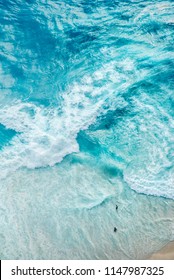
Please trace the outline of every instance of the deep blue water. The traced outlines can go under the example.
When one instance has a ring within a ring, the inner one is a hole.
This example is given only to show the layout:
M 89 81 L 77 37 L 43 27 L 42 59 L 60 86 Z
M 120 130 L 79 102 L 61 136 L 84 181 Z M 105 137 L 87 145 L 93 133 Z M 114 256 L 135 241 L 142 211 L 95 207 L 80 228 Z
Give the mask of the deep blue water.
M 58 259 L 100 259 L 145 258 L 155 250 L 174 238 L 173 226 L 174 222 L 174 77 L 174 3 L 173 1 L 87 0 L 32 0 L 0 0 L 0 258 L 11 259 L 41 258 Z M 117 235 L 113 231 L 114 225 L 118 227 Z M 119 212 L 115 212 L 115 204 L 119 205 Z

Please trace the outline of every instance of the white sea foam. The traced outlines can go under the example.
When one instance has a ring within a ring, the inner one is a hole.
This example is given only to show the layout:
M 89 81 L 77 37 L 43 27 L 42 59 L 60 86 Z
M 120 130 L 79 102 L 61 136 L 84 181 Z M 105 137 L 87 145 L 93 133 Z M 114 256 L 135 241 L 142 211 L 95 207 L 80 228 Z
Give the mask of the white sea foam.
M 174 151 L 173 147 L 174 139 L 173 130 L 174 132 L 174 123 L 173 119 L 163 107 L 153 100 L 154 101 L 149 101 L 150 98 L 144 95 L 141 100 L 134 99 L 137 111 L 142 111 L 143 118 L 137 117 L 130 121 L 127 134 L 128 133 L 132 134 L 132 128 L 135 132 L 138 127 L 139 133 L 133 136 L 134 145 L 133 146 L 130 140 L 130 153 L 132 155 L 129 162 L 124 171 L 124 179 L 132 189 L 140 193 L 158 196 L 161 196 L 174 199 Z M 153 102 L 153 106 L 149 103 Z
M 39 107 L 30 103 L 17 102 L 17 103 L 3 108 L 0 112 L 0 122 L 8 128 L 13 129 L 19 133 L 14 137 L 10 144 L 3 149 L 0 154 L 0 158 L 1 176 L 6 176 L 9 171 L 15 170 L 20 167 L 36 168 L 50 165 L 51 166 L 60 161 L 68 154 L 78 151 L 78 145 L 76 141 L 76 136 L 80 129 L 87 128 L 90 123 L 96 118 L 98 110 L 100 109 L 100 104 L 91 104 L 91 100 L 84 96 L 81 98 L 77 89 L 76 86 L 74 94 L 67 94 L 64 99 L 64 111 L 60 114 L 56 109 L 48 109 Z
M 0 160 L 1 176 L 3 177 L 7 175 L 9 171 L 13 171 L 21 167 L 34 168 L 52 166 L 61 161 L 67 155 L 74 152 L 78 152 L 79 148 L 76 138 L 79 131 L 88 128 L 89 125 L 95 122 L 97 116 L 107 110 L 102 108 L 106 105 L 111 110 L 116 107 L 123 107 L 127 105 L 123 98 L 118 97 L 115 91 L 114 82 L 116 83 L 124 81 L 123 88 L 128 87 L 132 82 L 131 78 L 127 77 L 126 74 L 121 73 L 115 69 L 115 64 L 111 61 L 103 68 L 93 72 L 91 76 L 85 75 L 78 84 L 77 81 L 69 87 L 66 92 L 62 93 L 62 100 L 61 109 L 40 106 L 27 102 L 23 102 L 19 100 L 14 103 L 3 106 L 0 111 L 0 122 L 8 128 L 15 130 L 18 134 L 13 138 L 9 145 L 4 147 L 0 154 Z M 105 80 L 98 87 L 98 83 L 101 79 Z
M 78 107 L 78 94 L 76 94 L 69 96 L 67 95 L 64 100 L 65 106 L 64 112 L 60 114 L 56 109 L 48 109 L 29 103 L 18 102 L 15 104 L 2 108 L 0 114 L 0 122 L 8 128 L 13 129 L 19 133 L 14 137 L 9 146 L 6 146 L 0 154 L 0 164 L 5 176 L 7 171 L 11 171 L 22 166 L 32 168 L 40 167 L 49 165 L 51 166 L 62 160 L 64 156 L 70 153 L 78 151 L 78 145 L 76 141 L 76 137 L 79 130 L 88 126 L 93 118 L 96 116 L 97 106 L 95 112 L 94 108 L 88 114 L 88 103 L 86 99 L 82 101 L 84 108 L 82 111 Z
M 135 163 L 131 163 L 129 167 L 126 170 L 124 176 L 125 181 L 126 181 L 131 188 L 137 192 L 151 195 L 160 196 L 161 196 L 174 199 L 174 168 L 170 168 L 168 171 L 165 167 L 158 166 L 160 165 L 155 166 L 149 165 L 148 167 L 143 165 L 142 161 L 137 161 L 135 165 Z

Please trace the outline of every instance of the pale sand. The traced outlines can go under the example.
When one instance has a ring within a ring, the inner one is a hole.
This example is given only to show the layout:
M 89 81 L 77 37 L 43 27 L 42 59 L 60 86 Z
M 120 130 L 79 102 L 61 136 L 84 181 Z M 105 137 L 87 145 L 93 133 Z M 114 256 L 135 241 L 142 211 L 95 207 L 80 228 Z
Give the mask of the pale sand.
M 171 242 L 170 242 L 160 250 L 157 252 L 152 254 L 149 259 L 156 260 L 174 260 L 174 241 L 173 241 Z

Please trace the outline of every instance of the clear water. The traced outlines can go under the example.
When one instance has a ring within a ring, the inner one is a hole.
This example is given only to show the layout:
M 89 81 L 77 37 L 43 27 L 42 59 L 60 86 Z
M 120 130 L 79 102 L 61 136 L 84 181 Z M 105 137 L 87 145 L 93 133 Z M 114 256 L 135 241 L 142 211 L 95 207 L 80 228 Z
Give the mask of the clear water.
M 173 17 L 174 1 L 78 0 L 26 0 L 0 0 L 0 259 L 137 259 L 144 258 L 174 238 L 174 98 L 173 94 L 174 82 L 174 21 Z M 117 233 L 113 230 L 116 225 Z

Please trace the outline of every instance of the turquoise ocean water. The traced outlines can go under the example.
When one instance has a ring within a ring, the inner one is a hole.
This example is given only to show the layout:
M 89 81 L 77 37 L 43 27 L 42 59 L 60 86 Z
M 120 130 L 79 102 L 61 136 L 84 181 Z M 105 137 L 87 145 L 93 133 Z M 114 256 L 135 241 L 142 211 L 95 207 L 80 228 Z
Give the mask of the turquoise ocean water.
M 159 249 L 174 238 L 174 72 L 174 1 L 106 0 L 0 0 L 0 259 L 136 259 L 147 258 L 149 254 Z M 116 234 L 113 227 L 117 228 Z

